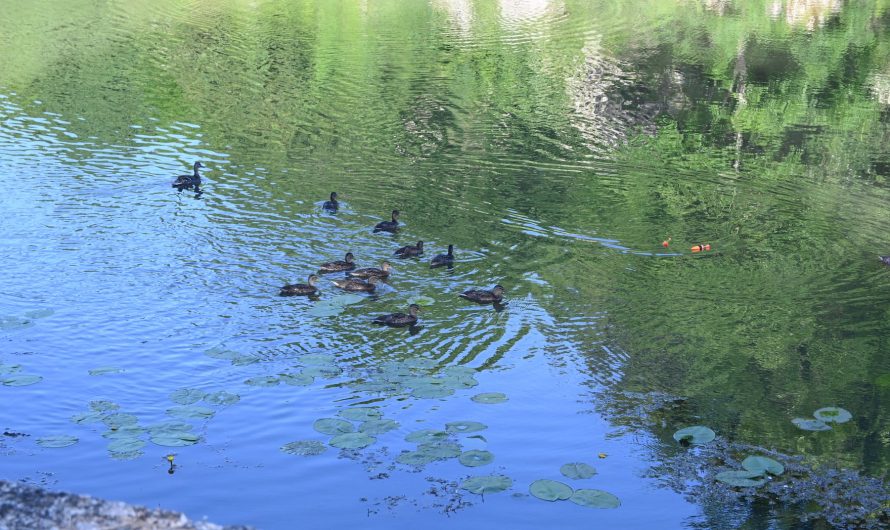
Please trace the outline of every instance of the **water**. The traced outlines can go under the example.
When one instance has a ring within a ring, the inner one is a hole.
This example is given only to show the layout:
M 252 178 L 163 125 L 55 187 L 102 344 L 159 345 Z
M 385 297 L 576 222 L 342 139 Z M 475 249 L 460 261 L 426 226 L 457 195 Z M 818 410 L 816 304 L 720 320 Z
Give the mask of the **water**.
M 889 468 L 887 417 L 890 272 L 875 256 L 888 253 L 888 6 L 883 2 L 676 2 L 469 1 L 393 2 L 161 2 L 152 4 L 16 2 L 0 25 L 0 166 L 4 271 L 0 299 L 0 362 L 44 378 L 34 386 L 1 387 L 0 428 L 28 437 L 0 437 L 1 477 L 268 529 L 359 524 L 365 527 L 430 526 L 662 528 L 721 527 L 732 517 L 649 474 L 675 453 L 674 430 L 702 422 L 727 438 L 879 476 Z M 137 456 L 112 459 L 102 423 L 74 424 L 70 417 L 89 411 L 91 401 L 110 400 L 146 427 L 169 419 L 173 390 L 227 391 L 241 397 L 204 420 L 189 419 L 201 442 L 173 449 L 148 443 Z M 292 440 L 329 441 L 312 424 L 350 406 L 372 404 L 401 425 L 364 450 L 299 458 L 278 449 Z M 416 470 L 396 462 L 408 433 L 460 420 L 486 423 L 481 439 L 458 435 L 464 449 L 489 449 L 495 462 L 471 469 L 450 458 Z M 283 283 L 301 282 L 323 262 L 341 258 L 351 250 L 362 267 L 390 259 L 396 272 L 374 297 L 342 294 L 323 278 L 321 301 L 276 296 Z M 371 389 L 380 368 L 394 365 L 436 375 L 451 366 L 471 367 L 479 384 L 433 400 Z M 528 497 L 528 485 L 541 477 L 608 491 L 621 498 L 621 509 L 600 511 Z M 855 421 L 828 434 L 801 432 L 789 421 L 828 404 L 850 409 Z M 328 355 L 337 367 L 307 386 L 251 386 L 245 380 L 312 369 L 305 355 Z M 424 306 L 417 330 L 379 329 L 368 322 L 419 299 Z M 511 491 L 479 497 L 456 489 L 464 477 L 491 473 L 512 477 Z M 461 301 L 459 291 L 504 284 L 508 302 L 502 311 Z M 197 159 L 207 166 L 201 195 L 169 188 Z M 575 461 L 593 464 L 599 474 L 582 482 L 563 478 L 558 467 Z M 664 395 L 685 397 L 683 407 L 661 415 L 645 412 L 649 398 Z M 403 212 L 400 234 L 372 234 L 371 227 L 396 207 Z M 421 240 L 427 245 L 424 260 L 392 260 L 392 250 Z M 62 450 L 39 447 L 37 437 L 74 434 L 80 443 Z M 429 270 L 427 261 L 454 243 L 455 269 Z M 508 402 L 488 406 L 469 400 L 481 392 L 504 392 Z M 336 216 L 319 208 L 334 189 L 344 202 Z M 689 253 L 697 243 L 711 243 L 711 252 Z M 173 451 L 177 468 L 171 476 L 165 456 Z M 118 373 L 88 375 L 106 366 Z

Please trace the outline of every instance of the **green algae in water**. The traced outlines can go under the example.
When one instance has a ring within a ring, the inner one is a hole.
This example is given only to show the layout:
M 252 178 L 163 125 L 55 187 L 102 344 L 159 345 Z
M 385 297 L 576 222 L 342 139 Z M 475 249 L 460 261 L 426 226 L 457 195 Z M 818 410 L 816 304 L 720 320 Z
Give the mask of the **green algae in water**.
M 300 456 L 316 456 L 321 454 L 327 450 L 327 446 L 321 442 L 312 440 L 302 440 L 288 443 L 280 447 L 280 450 L 285 453 Z
M 419 295 L 415 296 L 409 298 L 407 302 L 409 304 L 416 304 L 419 306 L 430 306 L 435 303 L 435 299 L 428 296 Z
M 280 374 L 279 378 L 282 383 L 293 386 L 306 386 L 311 385 L 314 381 L 314 376 L 308 374 L 303 372 L 299 372 L 295 373 L 290 373 Z
M 35 384 L 43 380 L 43 376 L 24 374 L 17 374 L 5 377 L 1 381 L 4 386 L 27 386 Z
M 785 469 L 783 465 L 774 459 L 762 456 L 749 456 L 743 460 L 741 464 L 745 470 L 761 474 L 768 473 L 775 475 L 781 475 Z
M 150 435 L 150 441 L 157 445 L 168 447 L 179 447 L 192 445 L 197 443 L 200 439 L 199 435 L 184 430 L 182 431 L 165 431 Z
M 118 367 L 112 366 L 103 366 L 98 368 L 90 369 L 88 372 L 90 376 L 96 376 L 116 374 L 123 373 L 124 371 L 123 369 Z
M 585 463 L 567 463 L 560 467 L 561 474 L 570 479 L 585 479 L 590 478 L 597 474 L 595 468 Z
M 382 411 L 376 407 L 349 407 L 351 408 L 344 409 L 338 412 L 338 416 L 339 416 L 348 420 L 357 421 L 365 421 L 382 418 L 383 414 Z
M 204 419 L 211 418 L 216 412 L 212 409 L 197 405 L 185 405 L 167 409 L 166 413 L 171 416 L 182 419 Z
M 602 509 L 611 509 L 618 508 L 621 504 L 619 499 L 615 495 L 601 490 L 593 489 L 577 489 L 568 500 L 581 506 Z
M 762 477 L 764 473 L 745 470 L 730 470 L 718 473 L 715 478 L 719 481 L 734 487 L 755 487 L 760 486 L 766 483 L 766 479 Z
M 477 467 L 489 464 L 494 460 L 494 454 L 485 450 L 469 450 L 460 454 L 459 461 L 462 465 L 469 467 Z
M 234 404 L 240 401 L 240 395 L 221 390 L 216 392 L 210 393 L 204 396 L 203 400 L 207 403 L 222 406 Z
M 360 449 L 369 446 L 376 442 L 377 439 L 364 433 L 352 432 L 341 434 L 333 437 L 329 443 L 332 446 L 343 449 Z
M 674 439 L 682 444 L 690 444 L 699 445 L 708 443 L 714 440 L 717 435 L 710 428 L 703 426 L 691 426 L 676 431 L 673 435 Z
M 399 428 L 400 424 L 396 421 L 391 419 L 385 419 L 381 418 L 379 419 L 373 419 L 366 421 L 359 425 L 358 430 L 361 432 L 371 435 L 379 435 Z
M 483 423 L 472 421 L 456 421 L 454 422 L 449 422 L 445 424 L 447 432 L 454 433 L 468 433 L 481 431 L 486 429 L 489 427 Z
M 795 418 L 791 420 L 794 425 L 803 430 L 810 431 L 825 431 L 833 429 L 824 422 L 818 419 L 802 418 Z
M 257 377 L 251 378 L 244 381 L 244 383 L 251 386 L 262 387 L 269 387 L 278 385 L 280 383 L 280 379 L 276 376 L 259 376 Z
M 496 392 L 491 392 L 489 393 L 482 393 L 475 395 L 471 397 L 472 401 L 479 403 L 486 404 L 497 404 L 506 402 L 508 399 L 506 395 L 502 393 Z
M 504 491 L 512 487 L 513 481 L 508 477 L 501 475 L 488 475 L 490 476 L 472 477 L 467 479 L 460 483 L 460 488 L 476 494 L 496 493 Z
M 36 443 L 42 447 L 49 448 L 61 448 L 70 446 L 76 444 L 79 440 L 77 437 L 68 435 L 55 435 L 38 438 Z
M 423 443 L 428 443 L 441 440 L 448 438 L 448 433 L 445 431 L 429 429 L 424 429 L 422 430 L 414 431 L 405 436 L 405 440 L 409 442 L 422 444 Z
M 169 397 L 175 403 L 182 405 L 188 405 L 193 404 L 201 400 L 205 397 L 206 393 L 200 389 L 186 388 L 181 388 L 172 392 Z
M 836 407 L 825 407 L 819 409 L 814 412 L 814 418 L 826 423 L 832 422 L 835 423 L 846 423 L 852 419 L 852 414 L 848 411 L 842 408 Z
M 347 433 L 351 433 L 355 431 L 353 424 L 348 421 L 336 418 L 324 418 L 314 421 L 313 428 L 318 432 L 329 435 L 335 435 Z
M 540 479 L 535 481 L 530 485 L 529 490 L 532 495 L 542 500 L 548 501 L 565 500 L 569 499 L 573 493 L 573 489 L 564 483 L 548 479 Z

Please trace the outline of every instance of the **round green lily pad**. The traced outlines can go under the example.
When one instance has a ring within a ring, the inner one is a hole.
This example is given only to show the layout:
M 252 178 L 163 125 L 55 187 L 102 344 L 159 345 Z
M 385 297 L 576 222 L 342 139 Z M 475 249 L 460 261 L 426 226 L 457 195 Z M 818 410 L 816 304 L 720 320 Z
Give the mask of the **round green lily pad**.
M 319 365 L 315 366 L 308 366 L 302 370 L 302 374 L 312 377 L 329 378 L 336 377 L 342 373 L 342 369 L 336 365 Z
M 315 381 L 313 376 L 303 372 L 298 372 L 296 373 L 290 373 L 280 374 L 279 377 L 280 381 L 288 385 L 295 386 L 306 386 L 310 385 Z
M 38 438 L 36 442 L 39 445 L 46 448 L 61 448 L 73 445 L 80 440 L 76 437 L 68 435 L 52 435 L 54 436 L 49 436 Z
M 561 466 L 560 471 L 562 474 L 568 478 L 575 479 L 587 479 L 597 474 L 595 468 L 585 463 L 575 462 L 577 463 L 568 463 Z
M 330 435 L 337 435 L 347 433 L 351 433 L 355 431 L 353 424 L 345 420 L 334 418 L 325 418 L 314 421 L 313 428 L 320 433 Z
M 568 500 L 581 506 L 602 509 L 607 509 L 618 508 L 621 504 L 619 499 L 615 495 L 601 490 L 593 489 L 577 489 Z
M 379 419 L 374 419 L 368 420 L 360 424 L 358 428 L 359 431 L 370 435 L 379 435 L 399 428 L 400 424 L 396 421 L 391 419 L 385 419 L 381 418 Z
M 439 459 L 427 453 L 416 451 L 407 451 L 400 454 L 396 459 L 397 462 L 407 465 L 417 467 L 422 467 Z
M 458 421 L 454 422 L 449 422 L 445 424 L 447 432 L 454 433 L 469 433 L 484 430 L 488 428 L 485 424 L 473 421 Z
M 716 436 L 713 430 L 704 426 L 691 426 L 679 430 L 674 433 L 673 437 L 677 442 L 693 444 L 699 445 L 708 443 L 714 440 Z
M 434 399 L 446 397 L 453 395 L 455 393 L 455 389 L 441 384 L 425 384 L 416 386 L 411 391 L 411 395 L 416 398 L 423 399 Z
M 348 420 L 357 421 L 367 421 L 373 419 L 379 419 L 383 414 L 379 408 L 375 407 L 349 407 L 351 408 L 344 409 L 338 412 L 338 416 L 339 416 Z
M 300 441 L 296 441 L 285 444 L 279 449 L 283 452 L 299 456 L 315 456 L 321 454 L 327 450 L 327 446 L 319 441 L 309 440 L 304 440 Z
M 488 404 L 497 404 L 509 401 L 506 395 L 502 393 L 496 392 L 491 392 L 489 393 L 482 393 L 475 395 L 471 397 L 472 401 L 479 403 Z
M 206 394 L 204 391 L 198 389 L 188 388 L 181 388 L 172 392 L 169 397 L 175 403 L 183 405 L 189 405 L 197 402 L 204 398 Z
M 557 481 L 546 479 L 539 479 L 531 484 L 529 490 L 532 495 L 540 499 L 547 501 L 565 500 L 570 498 L 573 493 L 573 489 L 569 486 L 563 483 Z
M 107 448 L 109 452 L 127 455 L 138 452 L 146 445 L 146 442 L 139 438 L 133 437 L 123 438 L 113 439 L 109 444 Z
M 818 419 L 800 418 L 793 418 L 792 423 L 802 430 L 813 431 L 825 431 L 833 429 L 824 422 Z
M 99 368 L 90 369 L 88 372 L 90 376 L 96 376 L 121 373 L 124 371 L 121 368 L 112 366 L 97 367 Z
M 329 445 L 343 449 L 360 449 L 368 446 L 376 442 L 377 439 L 364 433 L 352 432 L 338 435 L 333 437 Z
M 459 457 L 462 451 L 461 447 L 458 443 L 448 440 L 439 440 L 427 443 L 420 444 L 417 449 L 418 453 L 429 455 L 437 459 L 447 459 Z
M 150 436 L 150 440 L 157 445 L 169 447 L 178 447 L 192 445 L 196 443 L 200 440 L 200 436 L 187 431 L 167 431 Z
M 836 407 L 826 407 L 818 409 L 814 412 L 814 416 L 817 420 L 821 420 L 823 422 L 846 423 L 852 419 L 852 414 L 848 411 L 842 408 Z
M 749 456 L 743 460 L 741 464 L 744 469 L 748 471 L 762 474 L 767 472 L 773 475 L 781 475 L 784 471 L 784 466 L 776 460 L 762 456 Z
M 124 413 L 115 413 L 103 417 L 102 422 L 111 429 L 116 429 L 125 426 L 138 424 L 138 419 L 135 415 Z
M 145 430 L 151 435 L 156 435 L 165 433 L 176 432 L 190 431 L 194 428 L 191 424 L 177 421 L 167 421 L 149 427 Z
M 102 433 L 102 437 L 108 439 L 114 439 L 138 437 L 145 433 L 145 429 L 135 424 L 126 425 L 110 428 L 109 430 Z
M 5 364 L 0 361 L 0 374 L 8 374 L 18 372 L 22 369 L 22 365 L 18 364 Z
M 504 491 L 512 487 L 513 481 L 508 477 L 501 475 L 487 475 L 489 476 L 473 477 L 464 480 L 460 485 L 460 487 L 472 493 L 478 494 L 495 493 Z
M 425 429 L 412 432 L 405 436 L 406 441 L 414 443 L 427 443 L 439 440 L 445 439 L 448 437 L 448 433 L 444 431 L 429 429 Z
M 715 478 L 719 481 L 734 487 L 754 487 L 762 485 L 766 483 L 766 479 L 762 477 L 764 473 L 745 470 L 731 470 L 718 473 Z
M 280 379 L 276 376 L 260 376 L 251 378 L 244 381 L 246 385 L 261 387 L 269 387 L 278 385 L 280 383 Z
M 1 381 L 4 386 L 26 386 L 35 384 L 43 380 L 43 376 L 23 374 L 17 374 L 4 377 Z
M 240 401 L 240 396 L 223 390 L 215 392 L 209 393 L 204 396 L 203 400 L 207 403 L 215 405 L 230 405 Z
M 462 465 L 469 467 L 477 467 L 489 464 L 494 460 L 494 454 L 485 450 L 469 450 L 460 454 L 459 461 Z
M 181 406 L 173 407 L 165 411 L 168 415 L 182 419 L 204 419 L 211 418 L 216 412 L 212 409 L 197 405 L 185 405 Z

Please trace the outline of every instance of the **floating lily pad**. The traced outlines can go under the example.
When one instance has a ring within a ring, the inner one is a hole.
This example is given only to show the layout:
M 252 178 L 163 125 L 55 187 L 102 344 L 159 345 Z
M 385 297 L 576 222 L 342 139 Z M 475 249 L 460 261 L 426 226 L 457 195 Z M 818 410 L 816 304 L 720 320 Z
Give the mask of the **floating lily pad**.
M 338 416 L 339 416 L 348 420 L 357 421 L 366 421 L 374 419 L 378 419 L 384 415 L 378 407 L 349 407 L 351 408 L 344 409 L 338 412 Z
M 446 386 L 438 385 L 423 385 L 412 388 L 411 394 L 413 397 L 421 399 L 434 399 L 441 398 L 453 395 L 456 391 L 454 389 Z
M 368 446 L 376 442 L 377 439 L 364 433 L 350 432 L 335 436 L 330 440 L 330 445 L 336 447 L 343 449 L 360 449 Z
M 189 431 L 193 429 L 192 425 L 188 423 L 176 421 L 167 421 L 149 427 L 145 430 L 151 435 L 158 435 L 166 433 L 171 433 Z
M 42 376 L 23 374 L 16 374 L 7 376 L 2 379 L 2 384 L 5 386 L 26 386 L 35 384 L 43 380 Z
M 342 373 L 342 369 L 338 366 L 334 365 L 319 365 L 315 366 L 308 366 L 302 369 L 302 373 L 306 376 L 325 378 L 333 378 L 338 376 Z
M 120 409 L 120 405 L 111 401 L 103 400 L 95 400 L 90 402 L 90 407 L 93 411 L 100 412 L 107 412 Z
M 197 402 L 204 398 L 206 394 L 205 392 L 199 389 L 187 388 L 181 388 L 171 392 L 170 397 L 171 401 L 183 405 L 189 405 Z
M 0 318 L 0 330 L 13 330 L 24 329 L 33 326 L 34 322 L 31 320 L 26 318 L 15 316 L 5 316 Z
M 821 420 L 823 422 L 846 423 L 852 419 L 852 414 L 848 411 L 842 408 L 836 407 L 826 407 L 818 409 L 814 412 L 814 416 L 817 420 Z
M 824 422 L 818 419 L 800 418 L 793 418 L 792 423 L 802 430 L 811 431 L 825 431 L 833 429 Z
M 454 422 L 449 422 L 445 424 L 447 432 L 456 433 L 467 433 L 480 431 L 489 428 L 485 424 L 473 421 L 458 421 Z
M 165 411 L 168 415 L 182 419 L 204 419 L 211 418 L 216 412 L 212 409 L 197 405 L 185 405 L 183 406 L 173 407 Z
M 117 429 L 124 426 L 130 425 L 134 425 L 138 423 L 138 419 L 135 415 L 124 413 L 115 413 L 103 417 L 102 422 L 111 429 Z
M 734 487 L 756 487 L 765 484 L 766 480 L 763 476 L 763 472 L 757 472 L 745 470 L 731 470 L 718 473 L 715 478 L 719 481 Z
M 400 454 L 396 459 L 397 462 L 407 465 L 417 467 L 421 467 L 438 460 L 436 457 L 424 452 L 416 451 L 407 451 Z
M 252 386 L 263 387 L 269 387 L 278 385 L 280 383 L 280 379 L 276 376 L 259 376 L 245 380 L 245 384 Z
M 279 378 L 282 383 L 293 386 L 306 386 L 311 385 L 314 381 L 314 376 L 302 372 L 298 372 L 296 373 L 290 373 L 280 374 Z
M 358 430 L 366 434 L 373 435 L 379 435 L 399 428 L 400 424 L 396 421 L 391 419 L 385 419 L 381 418 L 379 419 L 373 419 L 366 421 L 359 425 Z
M 305 366 L 310 366 L 333 365 L 337 363 L 337 359 L 334 355 L 326 353 L 308 353 L 300 356 L 296 359 L 299 363 Z M 357 297 L 361 300 L 363 297 Z
M 749 456 L 743 460 L 741 464 L 745 470 L 761 474 L 768 473 L 775 475 L 781 475 L 784 471 L 784 466 L 776 460 L 762 456 Z
M 18 364 L 8 364 L 0 363 L 0 374 L 8 374 L 18 372 L 22 369 L 22 365 Z
M 409 442 L 422 444 L 445 439 L 449 436 L 446 431 L 427 429 L 412 432 L 405 436 L 405 440 Z
M 509 399 L 507 397 L 505 394 L 497 392 L 492 392 L 488 393 L 482 393 L 472 396 L 471 400 L 478 403 L 489 404 L 497 404 L 505 402 Z
M 495 493 L 504 491 L 512 487 L 513 481 L 508 477 L 501 475 L 488 475 L 490 476 L 472 477 L 467 479 L 462 482 L 460 487 L 472 493 L 478 494 Z
M 145 441 L 139 438 L 133 437 L 129 437 L 125 438 L 113 439 L 109 444 L 107 448 L 109 452 L 125 455 L 130 455 L 138 452 L 141 454 L 140 450 L 146 445 Z
M 212 358 L 227 360 L 232 360 L 239 356 L 239 353 L 222 347 L 215 347 L 205 351 L 204 354 Z
M 203 400 L 207 403 L 215 405 L 230 405 L 240 401 L 240 395 L 235 394 L 224 391 L 218 391 L 216 392 L 210 393 L 204 396 Z
M 435 299 L 428 296 L 418 295 L 419 296 L 409 297 L 407 304 L 416 304 L 420 306 L 430 306 L 435 303 Z
M 485 450 L 469 450 L 460 454 L 459 459 L 460 463 L 469 467 L 477 467 L 489 464 L 494 460 L 494 454 Z
M 569 486 L 563 483 L 557 481 L 546 479 L 540 479 L 533 482 L 530 486 L 529 490 L 532 495 L 540 499 L 547 501 L 565 500 L 570 498 L 573 493 L 573 489 Z
M 176 432 L 172 431 L 167 431 L 150 436 L 150 440 L 157 445 L 168 447 L 178 447 L 192 445 L 196 443 L 200 440 L 200 436 L 196 434 L 186 431 L 180 431 Z
M 713 430 L 704 426 L 691 426 L 679 430 L 674 433 L 673 437 L 677 442 L 691 444 L 699 445 L 708 443 L 714 440 L 716 436 Z
M 109 430 L 102 433 L 102 437 L 108 439 L 117 439 L 122 438 L 139 437 L 147 431 L 140 426 L 133 424 L 110 428 Z
M 260 357 L 253 355 L 245 355 L 239 354 L 230 360 L 233 366 L 245 366 L 259 363 L 262 359 Z
M 595 468 L 585 463 L 569 463 L 562 466 L 561 465 L 560 472 L 568 478 L 575 479 L 587 479 L 597 474 Z
M 353 424 L 345 420 L 334 418 L 324 418 L 314 421 L 313 428 L 318 432 L 329 435 L 337 435 L 347 433 L 351 433 L 355 431 Z
M 416 452 L 429 455 L 437 459 L 445 459 L 456 458 L 460 456 L 462 449 L 458 443 L 448 440 L 439 440 L 431 442 L 420 444 Z
M 300 441 L 296 441 L 285 444 L 279 449 L 283 452 L 299 456 L 315 456 L 321 454 L 327 450 L 327 446 L 319 441 L 309 440 L 304 440 Z
M 327 317 L 336 316 L 345 311 L 348 306 L 363 301 L 365 297 L 354 294 L 347 294 L 334 297 L 336 298 L 321 301 L 314 304 L 306 313 L 309 315 L 317 317 Z
M 124 371 L 122 368 L 110 366 L 97 367 L 99 368 L 90 369 L 88 372 L 90 376 L 96 376 L 114 374 L 122 373 Z
M 39 445 L 46 448 L 61 448 L 73 445 L 79 441 L 77 437 L 66 435 L 52 435 L 54 436 L 49 436 L 38 438 L 36 442 Z
M 568 500 L 578 505 L 592 508 L 607 509 L 618 508 L 621 504 L 619 499 L 615 495 L 601 490 L 593 489 L 577 489 Z

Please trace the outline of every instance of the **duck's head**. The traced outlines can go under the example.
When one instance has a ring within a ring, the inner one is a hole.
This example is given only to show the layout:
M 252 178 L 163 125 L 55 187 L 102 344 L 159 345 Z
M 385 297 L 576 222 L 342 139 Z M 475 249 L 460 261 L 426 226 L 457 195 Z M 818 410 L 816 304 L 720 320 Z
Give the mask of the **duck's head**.
M 391 264 L 389 262 L 385 261 L 381 263 L 381 269 L 387 273 L 391 272 L 392 268 Z
M 446 253 L 450 256 L 453 255 L 453 244 L 449 244 L 448 248 L 448 252 Z
M 416 304 L 411 304 L 409 307 L 409 314 L 412 316 L 416 317 L 418 312 L 420 312 L 420 307 Z
M 315 274 L 313 274 L 308 277 L 308 285 L 314 287 L 319 279 L 319 277 Z
M 196 172 L 199 168 L 203 168 L 206 167 L 200 161 L 196 161 L 194 164 L 194 169 Z
M 352 263 L 354 260 L 354 256 L 351 252 L 347 252 L 345 256 L 345 261 L 348 263 Z
M 392 221 L 396 221 L 399 218 L 400 214 L 399 210 L 393 210 L 391 215 L 392 219 Z
M 338 194 L 335 192 L 331 192 L 330 197 L 330 201 L 332 202 L 336 202 L 338 197 Z
M 423 241 L 418 241 L 416 245 L 416 247 L 418 250 L 422 250 L 423 248 Z
M 501 297 L 503 294 L 505 290 L 502 286 L 498 284 L 491 291 L 493 295 L 497 297 Z

